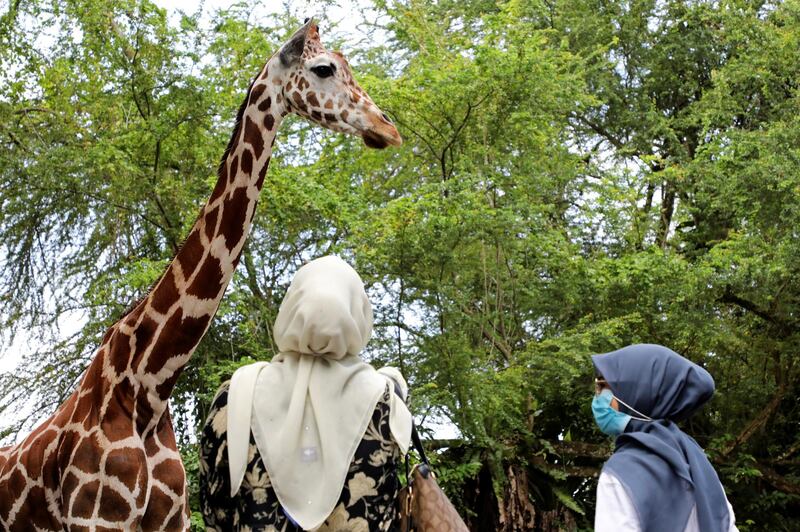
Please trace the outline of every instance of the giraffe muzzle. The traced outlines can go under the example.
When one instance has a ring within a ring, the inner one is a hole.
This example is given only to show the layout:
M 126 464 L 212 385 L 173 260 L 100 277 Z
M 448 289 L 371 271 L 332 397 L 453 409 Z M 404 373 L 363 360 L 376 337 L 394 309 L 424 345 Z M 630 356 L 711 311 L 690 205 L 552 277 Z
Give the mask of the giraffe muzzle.
M 376 149 L 383 149 L 391 145 L 397 147 L 402 145 L 402 138 L 394 125 L 386 119 L 373 122 L 373 127 L 364 131 L 362 136 L 365 146 Z

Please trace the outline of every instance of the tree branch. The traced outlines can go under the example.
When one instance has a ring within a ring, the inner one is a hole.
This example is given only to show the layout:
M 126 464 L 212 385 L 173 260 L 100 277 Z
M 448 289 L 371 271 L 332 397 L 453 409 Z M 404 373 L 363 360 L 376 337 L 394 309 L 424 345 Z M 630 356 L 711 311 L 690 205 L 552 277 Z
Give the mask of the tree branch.
M 771 468 L 761 463 L 756 463 L 755 466 L 761 473 L 764 480 L 780 491 L 796 495 L 800 495 L 800 484 L 798 484 L 791 482 Z
M 726 457 L 737 447 L 749 440 L 755 432 L 766 424 L 778 408 L 785 394 L 785 387 L 781 387 L 771 400 L 745 427 L 736 438 L 721 451 L 721 456 Z
M 719 300 L 720 302 L 732 304 L 740 307 L 752 313 L 766 321 L 779 327 L 783 334 L 788 334 L 794 328 L 792 324 L 768 312 L 761 308 L 756 304 L 733 293 L 732 288 L 728 285 Z

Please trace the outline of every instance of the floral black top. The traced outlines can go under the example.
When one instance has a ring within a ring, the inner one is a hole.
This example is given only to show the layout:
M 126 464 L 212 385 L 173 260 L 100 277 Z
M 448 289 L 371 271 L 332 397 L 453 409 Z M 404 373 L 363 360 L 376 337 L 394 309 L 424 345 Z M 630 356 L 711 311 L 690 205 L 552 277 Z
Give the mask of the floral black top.
M 200 500 L 207 531 L 234 531 L 297 532 L 303 530 L 286 516 L 276 496 L 252 435 L 250 439 L 247 470 L 240 489 L 235 497 L 231 497 L 226 433 L 228 388 L 230 383 L 226 382 L 220 387 L 203 430 L 200 445 Z M 315 532 L 344 532 L 390 531 L 396 529 L 397 513 L 395 502 L 399 488 L 397 469 L 400 450 L 392 438 L 389 423 L 389 387 L 377 404 L 366 432 L 357 449 L 347 475 L 340 498 L 331 515 Z

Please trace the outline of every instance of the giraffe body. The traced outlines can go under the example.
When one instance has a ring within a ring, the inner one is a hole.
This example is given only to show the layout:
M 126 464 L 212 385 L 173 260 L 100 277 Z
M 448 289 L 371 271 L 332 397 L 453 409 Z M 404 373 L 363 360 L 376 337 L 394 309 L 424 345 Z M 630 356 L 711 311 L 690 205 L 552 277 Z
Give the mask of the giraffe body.
M 270 59 L 255 78 L 240 109 L 235 130 L 221 162 L 216 186 L 180 250 L 147 297 L 108 330 L 77 389 L 54 413 L 19 444 L 0 449 L 0 530 L 186 530 L 189 516 L 185 475 L 168 410 L 168 399 L 181 372 L 207 330 L 239 260 L 265 178 L 277 128 L 284 117 L 292 111 L 333 130 L 361 136 L 367 146 L 381 148 L 402 143 L 396 129 L 353 79 L 346 61 L 338 52 L 329 52 L 320 44 L 317 26 L 310 20 Z

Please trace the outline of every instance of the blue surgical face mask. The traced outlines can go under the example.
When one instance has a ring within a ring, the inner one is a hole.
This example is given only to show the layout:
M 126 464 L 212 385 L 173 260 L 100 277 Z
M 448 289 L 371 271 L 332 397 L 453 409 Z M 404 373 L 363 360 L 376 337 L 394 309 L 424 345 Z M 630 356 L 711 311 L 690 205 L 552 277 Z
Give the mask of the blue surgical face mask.
M 592 409 L 594 417 L 598 426 L 602 432 L 610 436 L 614 437 L 618 436 L 624 432 L 625 428 L 630 420 L 631 416 L 618 411 L 611 407 L 611 402 L 614 397 L 610 389 L 604 389 L 601 393 L 595 396 L 592 402 Z

